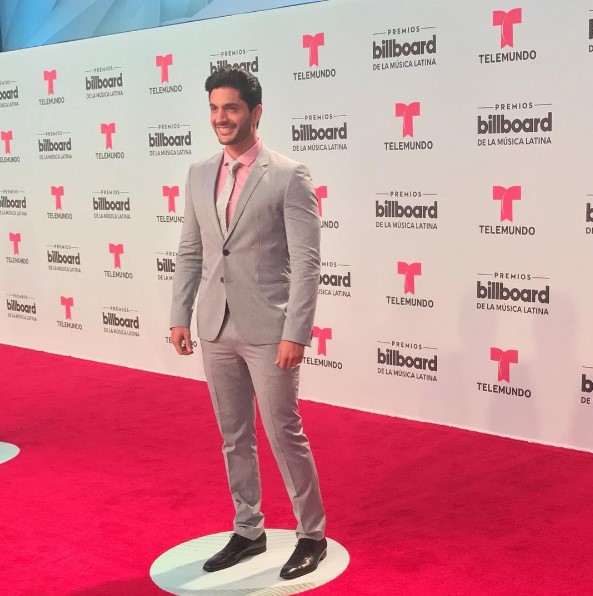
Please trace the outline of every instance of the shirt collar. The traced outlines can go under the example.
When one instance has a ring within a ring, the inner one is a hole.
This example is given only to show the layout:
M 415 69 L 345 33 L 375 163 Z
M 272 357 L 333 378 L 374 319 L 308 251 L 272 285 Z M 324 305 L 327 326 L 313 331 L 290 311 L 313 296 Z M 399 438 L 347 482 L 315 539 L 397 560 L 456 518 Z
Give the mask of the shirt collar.
M 235 160 L 232 159 L 225 148 L 224 150 L 223 163 L 225 164 L 231 161 L 235 161 L 239 162 L 242 166 L 250 167 L 253 163 L 257 157 L 262 147 L 262 143 L 259 139 L 254 145 L 244 153 Z

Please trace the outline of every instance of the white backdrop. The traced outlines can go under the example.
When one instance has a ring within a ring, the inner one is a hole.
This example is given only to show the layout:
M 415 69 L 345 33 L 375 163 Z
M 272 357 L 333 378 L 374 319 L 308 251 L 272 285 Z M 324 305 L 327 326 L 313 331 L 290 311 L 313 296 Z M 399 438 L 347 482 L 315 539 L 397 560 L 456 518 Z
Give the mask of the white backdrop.
M 189 163 L 220 150 L 209 124 L 203 81 L 219 63 L 240 63 L 257 74 L 265 91 L 261 137 L 267 145 L 309 165 L 318 190 L 322 219 L 323 277 L 313 340 L 303 368 L 301 392 L 307 399 L 593 451 L 593 324 L 590 312 L 592 296 L 593 184 L 590 161 L 593 128 L 591 2 L 537 2 L 336 1 L 156 29 L 0 55 L 0 288 L 6 301 L 0 325 L 0 342 L 149 370 L 202 379 L 201 357 L 179 358 L 167 341 L 172 266 L 181 226 L 184 181 Z M 173 147 L 156 147 L 157 132 L 176 139 Z

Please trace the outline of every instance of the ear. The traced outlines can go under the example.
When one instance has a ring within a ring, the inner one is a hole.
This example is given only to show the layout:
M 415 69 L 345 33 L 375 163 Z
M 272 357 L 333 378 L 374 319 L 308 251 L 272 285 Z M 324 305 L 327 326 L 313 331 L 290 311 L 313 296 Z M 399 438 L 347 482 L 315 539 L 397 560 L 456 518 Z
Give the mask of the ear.
M 263 109 L 263 108 L 261 104 L 256 105 L 251 112 L 253 120 L 257 126 L 262 115 Z

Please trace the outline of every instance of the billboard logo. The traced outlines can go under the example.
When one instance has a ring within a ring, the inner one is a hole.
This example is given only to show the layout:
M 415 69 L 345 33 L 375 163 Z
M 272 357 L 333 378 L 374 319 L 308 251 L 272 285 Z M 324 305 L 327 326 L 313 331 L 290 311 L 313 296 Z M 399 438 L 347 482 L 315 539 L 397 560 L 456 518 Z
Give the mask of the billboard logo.
M 585 209 L 585 222 L 588 224 L 593 224 L 593 203 L 587 202 Z M 593 234 L 593 225 L 587 225 L 585 228 L 585 234 Z
M 347 114 L 334 114 L 330 112 L 321 114 L 308 114 L 292 117 L 292 120 L 299 120 L 306 123 L 292 124 L 291 129 L 293 145 L 293 151 L 297 152 L 304 151 L 338 151 L 347 150 L 348 129 Z M 323 125 L 332 123 L 334 125 L 326 126 Z M 312 123 L 320 121 L 318 125 Z
M 121 269 L 121 256 L 124 252 L 124 248 L 123 244 L 117 244 L 109 243 L 109 252 L 113 255 L 114 261 L 114 269 Z
M 478 135 L 491 134 L 532 133 L 539 132 L 551 132 L 553 125 L 552 118 L 553 114 L 550 110 L 545 117 L 525 118 L 526 119 L 517 118 L 513 119 L 507 118 L 505 114 L 490 114 L 485 118 L 478 114 L 477 129 Z M 510 143 L 498 143 L 501 144 L 512 144 Z
M 44 79 L 47 83 L 47 95 L 54 95 L 54 82 L 57 77 L 57 73 L 55 69 L 53 70 L 43 72 Z
M 59 271 L 80 273 L 81 257 L 80 252 L 71 252 L 77 248 L 67 245 L 54 245 L 50 247 L 53 250 L 47 250 L 48 269 L 54 271 Z
M 551 301 L 551 288 L 549 284 L 543 285 L 541 280 L 549 280 L 548 277 L 526 273 L 517 273 L 498 271 L 492 274 L 488 273 L 477 274 L 481 277 L 493 277 L 494 281 L 483 281 L 479 278 L 476 283 L 476 297 L 478 301 L 475 306 L 479 310 L 520 313 L 525 314 L 549 315 L 549 308 Z M 522 282 L 537 282 L 538 288 L 526 287 Z
M 214 62 L 210 61 L 210 74 L 213 74 L 218 71 L 228 67 L 239 68 L 249 72 L 255 73 L 259 72 L 259 59 L 258 55 L 252 56 L 247 55 L 257 53 L 257 49 L 252 49 L 248 50 L 244 49 L 237 49 L 235 50 L 221 52 L 218 54 L 212 54 L 212 56 L 220 57 L 220 59 Z M 240 60 L 243 59 L 243 61 L 232 62 L 234 60 Z M 250 60 L 253 56 L 254 60 Z
M 161 82 L 169 82 L 169 68 L 173 63 L 173 54 L 168 54 L 163 56 L 156 55 L 156 67 L 161 69 Z
M 382 345 L 377 348 L 377 374 L 394 377 L 401 377 L 407 379 L 434 382 L 438 381 L 437 375 L 438 371 L 438 361 L 437 348 L 433 346 L 427 346 L 417 341 L 401 341 L 393 340 L 389 341 L 379 340 L 378 343 Z M 388 348 L 383 347 L 387 344 L 392 346 Z M 433 356 L 427 355 L 433 352 Z
M 148 140 L 149 156 L 154 157 L 192 155 L 192 133 L 189 125 L 178 123 L 168 123 L 148 127 Z M 161 132 L 151 132 L 155 129 Z M 186 128 L 186 132 L 182 131 Z
M 415 58 L 427 54 L 436 54 L 437 48 L 437 37 L 435 33 L 429 40 L 416 40 L 411 42 L 407 41 L 399 43 L 395 37 L 389 37 L 378 41 L 374 39 L 372 45 L 372 60 L 391 59 L 396 58 L 400 60 L 393 62 L 373 65 L 373 70 L 377 70 L 393 68 L 399 68 L 423 66 L 436 64 L 436 60 L 430 57 L 426 58 Z M 393 35 L 395 30 L 388 30 L 382 34 Z
M 0 215 L 8 215 L 27 216 L 27 200 L 26 195 L 19 199 L 18 194 L 24 194 L 24 191 L 20 191 L 12 189 L 5 189 L 0 191 Z M 16 194 L 16 198 L 10 198 Z
M 400 261 L 397 264 L 397 273 L 403 275 L 404 275 L 404 294 L 410 293 L 415 295 L 415 277 L 421 275 L 421 263 L 419 262 L 410 263 L 410 264 Z
M 107 77 L 101 77 L 98 75 L 94 75 L 85 78 L 85 88 L 87 92 L 86 99 L 91 99 L 96 97 L 123 96 L 123 90 L 115 88 L 117 87 L 121 88 L 124 84 L 123 79 L 123 73 L 120 73 L 119 76 Z M 95 69 L 95 72 L 100 72 L 102 69 Z
M 521 186 L 512 186 L 508 188 L 500 186 L 493 186 L 493 191 L 492 196 L 494 200 L 500 201 L 500 222 L 507 220 L 513 223 L 513 201 L 521 201 Z
M 134 316 L 135 311 L 125 307 L 117 306 L 103 307 L 102 318 L 105 333 L 136 337 L 140 337 L 140 321 L 138 315 Z
M 309 49 L 309 67 L 319 65 L 319 47 L 324 45 L 324 34 L 325 33 L 321 32 L 314 35 L 303 35 L 302 41 L 304 49 Z
M 347 121 L 340 127 L 315 127 L 311 124 L 300 124 L 299 127 L 292 125 L 292 138 L 293 142 L 310 141 L 316 141 L 335 140 L 340 139 L 345 140 L 348 138 L 347 129 Z M 337 146 L 331 145 L 312 146 L 309 150 L 322 149 L 320 150 L 337 149 L 346 149 L 346 144 Z
M 580 403 L 582 404 L 591 405 L 591 399 L 592 399 L 591 395 L 584 395 L 593 393 L 593 380 L 587 377 L 583 372 L 581 380 L 581 394 L 582 392 Z M 592 367 L 583 367 L 589 369 Z
M 179 195 L 179 186 L 176 185 L 171 187 L 167 186 L 162 186 L 162 192 L 164 197 L 167 198 L 168 206 L 168 212 L 171 213 L 171 212 L 176 213 L 176 199 Z
M 500 10 L 493 11 L 493 26 L 500 26 L 500 47 L 514 47 L 514 25 L 522 23 L 522 8 L 515 8 L 507 12 Z
M 377 348 L 377 363 L 383 365 L 427 371 L 438 372 L 438 355 L 431 358 L 421 357 L 400 352 L 399 350 Z M 407 376 L 410 378 L 419 378 L 429 380 L 436 380 L 436 376 L 421 375 L 417 376 L 413 374 L 404 374 L 399 376 Z M 378 371 L 385 375 L 384 369 Z
M 0 140 L 4 142 L 4 153 L 8 155 L 9 154 L 11 153 L 11 148 L 10 144 L 13 139 L 13 131 L 0 131 Z
M 395 103 L 395 116 L 403 118 L 402 131 L 402 135 L 405 139 L 406 136 L 414 137 L 413 118 L 420 115 L 420 102 L 413 102 L 409 104 L 399 103 Z
M 36 314 L 36 304 L 33 298 L 24 295 L 12 294 L 9 299 L 7 298 L 6 303 L 8 314 L 6 315 L 10 318 L 14 318 L 33 321 L 37 321 Z M 23 302 L 23 300 L 27 301 L 28 303 Z
M 477 115 L 477 147 L 532 145 L 548 145 L 552 143 L 553 119 L 553 111 L 549 108 L 547 113 L 541 111 L 543 107 L 553 105 L 549 103 L 530 101 L 495 103 L 491 106 L 477 107 L 480 111 Z M 485 112 L 487 109 L 490 113 Z
M 74 300 L 72 297 L 68 297 L 60 296 L 60 301 L 65 310 L 65 317 L 67 320 L 71 320 L 72 316 L 71 311 L 71 309 L 74 305 Z
M 127 220 L 131 219 L 131 201 L 130 197 L 123 198 L 123 195 L 130 194 L 127 192 L 118 190 L 118 189 L 105 189 L 93 194 L 99 195 L 92 198 L 92 206 L 95 219 L 110 219 Z
M 1 104 L 0 107 L 4 108 L 9 107 L 18 106 L 19 93 L 18 84 L 14 88 L 5 90 L 0 90 L 0 102 L 9 101 L 9 103 Z M 9 84 L 8 80 L 3 82 L 0 82 L 0 84 Z M 11 82 L 16 83 L 16 80 Z
M 164 259 L 156 258 L 157 266 L 157 271 L 160 273 L 175 273 L 175 261 L 170 258 L 162 258 Z
M 434 230 L 438 229 L 438 203 L 436 199 L 429 205 L 414 203 L 410 204 L 410 199 L 422 200 L 423 196 L 437 196 L 437 193 L 424 193 L 420 191 L 392 191 L 386 192 L 377 192 L 377 196 L 389 196 L 389 199 L 375 200 L 375 215 L 377 228 L 391 228 L 424 229 Z
M 518 350 L 508 350 L 504 351 L 492 346 L 490 358 L 493 361 L 498 363 L 497 377 L 498 381 L 510 382 L 510 363 L 517 364 L 518 362 Z
M 172 281 L 176 268 L 175 258 L 176 253 L 169 251 L 160 252 L 156 255 L 163 255 L 162 257 L 156 256 L 156 265 L 157 279 L 160 281 Z
M 158 252 L 156 258 L 156 266 L 157 280 L 162 281 L 172 281 L 176 268 L 175 258 L 178 254 L 174 251 L 166 250 L 167 251 Z
M 344 273 L 334 273 L 335 269 L 339 267 L 342 271 L 348 265 L 340 265 L 334 261 L 322 261 L 323 268 L 320 274 L 320 279 L 319 283 L 318 294 L 329 296 L 338 296 L 347 298 L 351 297 L 350 291 L 351 287 L 351 273 L 349 270 Z

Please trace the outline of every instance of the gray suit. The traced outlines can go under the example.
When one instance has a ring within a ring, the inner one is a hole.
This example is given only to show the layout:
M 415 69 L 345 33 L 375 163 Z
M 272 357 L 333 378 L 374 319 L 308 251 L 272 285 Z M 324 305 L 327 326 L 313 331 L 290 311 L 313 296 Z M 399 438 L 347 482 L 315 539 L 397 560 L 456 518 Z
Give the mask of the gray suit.
M 314 188 L 306 167 L 262 146 L 239 196 L 226 238 L 221 231 L 215 204 L 216 181 L 222 158 L 221 153 L 191 166 L 187 179 L 185 214 L 176 263 L 170 326 L 189 327 L 196 294 L 198 334 L 201 340 L 206 375 L 217 419 L 223 438 L 223 453 L 236 510 L 235 532 L 253 540 L 263 531 L 263 516 L 260 511 L 261 496 L 254 424 L 255 415 L 254 392 L 257 396 L 261 418 L 293 504 L 299 538 L 323 538 L 325 518 L 315 466 L 307 438 L 303 433 L 297 403 L 298 369 L 282 369 L 273 364 L 280 339 L 310 346 L 320 271 L 319 243 L 320 227 Z

